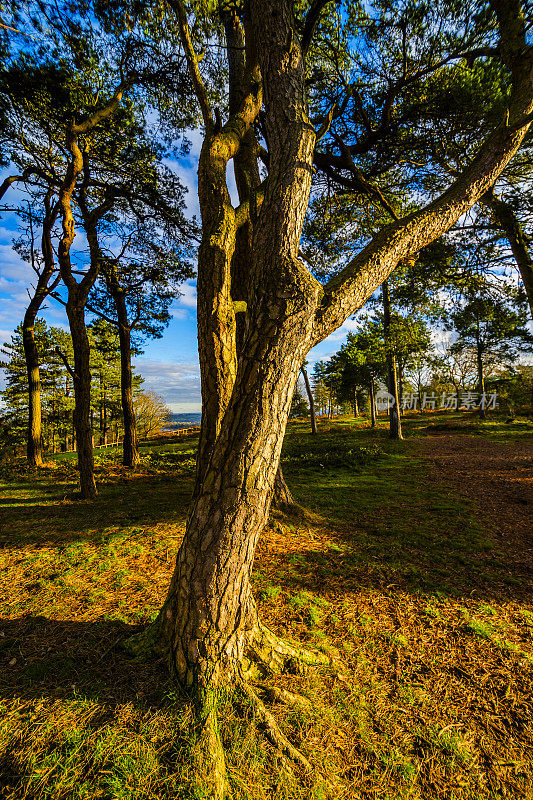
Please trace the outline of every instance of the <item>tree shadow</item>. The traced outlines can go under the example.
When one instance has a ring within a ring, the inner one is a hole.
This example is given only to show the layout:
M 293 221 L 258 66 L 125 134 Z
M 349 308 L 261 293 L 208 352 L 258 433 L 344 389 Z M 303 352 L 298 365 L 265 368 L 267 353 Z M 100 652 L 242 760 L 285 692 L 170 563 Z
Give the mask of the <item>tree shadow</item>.
M 13 493 L 3 500 L 4 506 L 2 510 L 3 524 L 0 530 L 0 549 L 20 548 L 29 545 L 49 545 L 61 547 L 81 540 L 98 541 L 103 530 L 115 527 L 121 528 L 155 525 L 162 522 L 181 523 L 185 521 L 189 502 L 192 492 L 192 480 L 189 476 L 165 474 L 133 477 L 123 481 L 99 485 L 99 495 L 95 501 L 81 501 L 75 498 L 72 485 L 49 489 L 45 484 L 37 487 L 35 483 L 19 484 L 21 491 L 31 492 L 31 498 L 18 497 Z
M 140 662 L 132 658 L 123 647 L 125 640 L 141 629 L 141 625 L 129 625 L 119 620 L 73 621 L 56 620 L 41 616 L 26 616 L 16 619 L 0 619 L 0 661 L 3 667 L 0 674 L 0 695 L 4 698 L 43 698 L 64 699 L 81 697 L 102 701 L 109 709 L 128 702 L 137 703 L 154 708 L 161 708 L 169 704 L 165 697 L 173 686 L 170 681 L 165 659 L 154 659 Z
M 292 549 L 279 564 L 279 553 L 269 555 L 267 546 L 265 551 L 270 579 L 289 593 L 305 590 L 339 597 L 369 587 L 385 593 L 389 587 L 415 595 L 441 594 L 451 597 L 473 597 L 530 602 L 533 596 L 533 563 L 531 547 L 517 535 L 504 537 L 490 509 L 481 509 L 452 489 L 434 480 L 432 473 L 424 474 L 425 465 L 412 458 L 408 463 L 398 448 L 398 458 L 391 457 L 384 466 L 376 465 L 356 473 L 348 470 L 330 475 L 326 471 L 299 473 L 295 470 L 284 470 L 295 499 L 310 511 L 307 527 L 327 533 L 319 548 L 305 546 L 304 524 L 297 517 L 286 521 L 299 527 L 300 547 Z M 500 495 L 509 494 L 509 515 L 515 509 L 527 515 L 528 505 L 516 483 L 500 487 Z M 502 465 L 498 475 L 505 474 Z

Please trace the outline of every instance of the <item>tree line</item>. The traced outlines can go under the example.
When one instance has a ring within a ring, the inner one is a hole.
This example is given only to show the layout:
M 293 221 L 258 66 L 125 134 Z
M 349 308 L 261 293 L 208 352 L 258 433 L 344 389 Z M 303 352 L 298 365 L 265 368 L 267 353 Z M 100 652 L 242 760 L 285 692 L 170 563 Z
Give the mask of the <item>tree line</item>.
M 76 441 L 73 417 L 75 401 L 73 387 L 73 347 L 71 334 L 60 327 L 48 326 L 44 319 L 36 318 L 34 329 L 34 337 L 39 356 L 39 382 L 33 401 L 40 403 L 41 433 L 40 449 L 43 454 L 76 450 Z M 90 417 L 93 443 L 100 447 L 117 442 L 124 437 L 124 419 L 121 400 L 121 350 L 117 328 L 104 320 L 98 318 L 86 326 L 90 349 L 91 388 Z M 12 449 L 17 452 L 19 447 L 27 441 L 29 411 L 28 404 L 28 380 L 23 338 L 23 327 L 21 323 L 1 351 L 7 360 L 2 364 L 5 376 L 5 389 L 0 393 L 3 408 L 0 417 L 0 440 L 7 453 Z M 160 431 L 169 418 L 169 408 L 154 392 L 143 389 L 143 378 L 132 368 L 132 390 L 136 432 L 142 438 Z
M 505 280 L 492 281 L 485 275 L 469 275 L 466 281 L 456 275 L 447 277 L 440 287 L 438 302 L 422 296 L 418 288 L 414 298 L 408 268 L 397 272 L 371 304 L 373 310 L 359 316 L 357 331 L 348 334 L 346 342 L 329 360 L 315 362 L 312 375 L 313 397 L 307 390 L 307 400 L 298 386 L 291 407 L 291 416 L 304 416 L 310 412 L 310 404 L 320 414 L 346 413 L 350 408 L 357 417 L 362 406 L 368 407 L 372 427 L 376 426 L 376 390 L 386 387 L 394 407 L 389 409 L 391 438 L 401 439 L 401 410 L 424 409 L 424 395 L 452 396 L 443 407 L 456 410 L 462 407 L 465 394 L 469 408 L 476 407 L 481 418 L 486 418 L 489 387 L 499 395 L 501 407 L 514 414 L 517 408 L 528 409 L 533 403 L 533 368 L 526 359 L 533 350 L 533 336 L 528 326 L 529 317 L 527 301 L 523 289 Z M 434 400 L 427 408 L 436 409 Z

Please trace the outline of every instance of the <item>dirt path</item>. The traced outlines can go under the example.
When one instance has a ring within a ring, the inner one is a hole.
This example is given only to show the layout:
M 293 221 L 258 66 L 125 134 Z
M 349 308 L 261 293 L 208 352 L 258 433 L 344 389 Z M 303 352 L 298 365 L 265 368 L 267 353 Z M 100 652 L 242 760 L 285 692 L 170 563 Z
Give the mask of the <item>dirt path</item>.
M 525 580 L 533 586 L 533 447 L 531 443 L 517 442 L 510 444 L 499 443 L 476 436 L 452 434 L 442 434 L 421 439 L 422 453 L 431 463 L 433 480 L 441 483 L 444 489 L 452 489 L 461 496 L 471 501 L 474 507 L 479 510 L 480 518 L 486 523 L 488 532 L 497 536 L 501 547 L 505 550 L 510 562 L 516 566 L 516 577 Z

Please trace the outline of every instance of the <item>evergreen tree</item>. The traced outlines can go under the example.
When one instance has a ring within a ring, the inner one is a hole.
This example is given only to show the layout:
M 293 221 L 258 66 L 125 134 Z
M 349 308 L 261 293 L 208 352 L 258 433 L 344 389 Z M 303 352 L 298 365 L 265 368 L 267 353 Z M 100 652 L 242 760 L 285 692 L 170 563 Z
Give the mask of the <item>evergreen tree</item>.
M 511 364 L 521 352 L 533 352 L 533 336 L 527 328 L 528 315 L 525 294 L 507 285 L 492 287 L 486 283 L 476 282 L 467 295 L 463 307 L 449 316 L 458 338 L 451 348 L 453 352 L 460 353 L 470 349 L 475 353 L 477 369 L 477 388 L 480 398 L 480 415 L 483 419 L 486 415 L 486 408 L 482 401 L 486 393 L 485 382 L 487 371 L 497 365 Z

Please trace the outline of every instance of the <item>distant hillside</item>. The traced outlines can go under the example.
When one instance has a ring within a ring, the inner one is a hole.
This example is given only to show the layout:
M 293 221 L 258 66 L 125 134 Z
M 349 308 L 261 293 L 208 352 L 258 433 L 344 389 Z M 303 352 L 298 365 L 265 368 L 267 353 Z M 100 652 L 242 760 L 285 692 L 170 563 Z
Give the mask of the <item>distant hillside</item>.
M 194 413 L 172 413 L 171 415 L 170 422 L 165 426 L 165 430 L 177 430 L 193 426 L 199 426 L 201 419 L 201 415 L 198 411 Z

